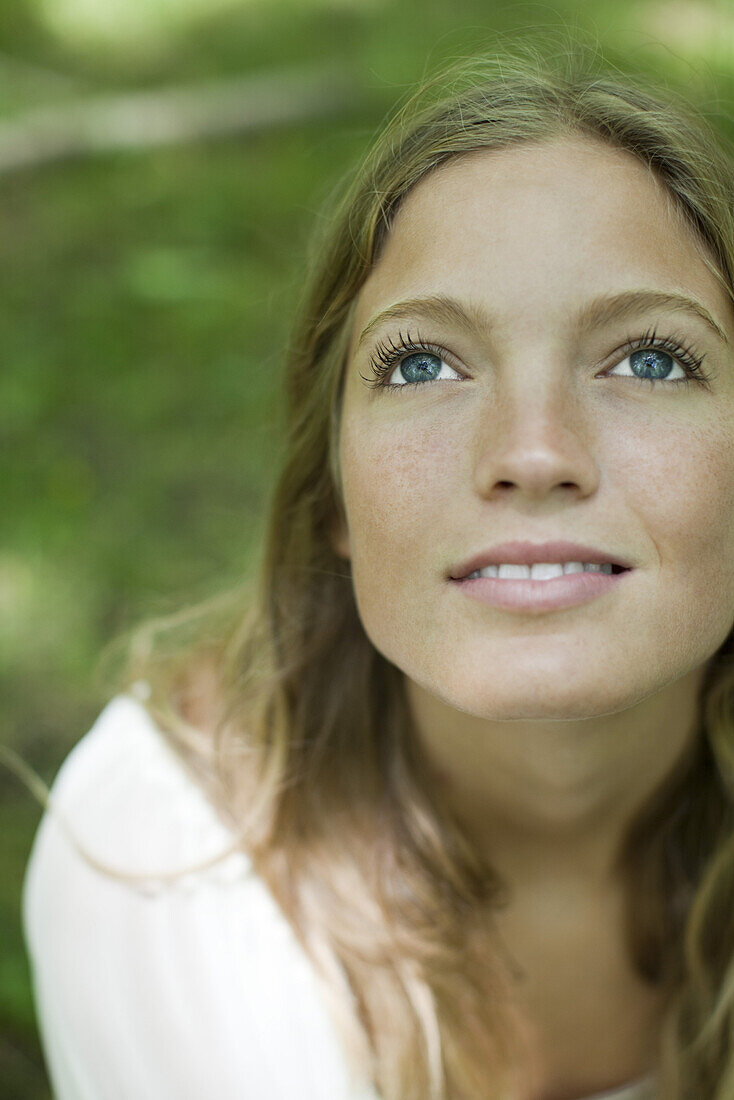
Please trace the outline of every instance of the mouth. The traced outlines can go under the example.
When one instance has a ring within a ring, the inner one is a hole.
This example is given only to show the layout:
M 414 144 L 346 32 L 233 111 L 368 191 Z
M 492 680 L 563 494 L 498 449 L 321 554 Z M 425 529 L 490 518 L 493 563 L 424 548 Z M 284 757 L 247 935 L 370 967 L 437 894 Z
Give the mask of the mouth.
M 468 572 L 461 576 L 449 576 L 450 580 L 460 582 L 476 578 L 477 573 L 481 573 L 483 577 L 508 581 L 531 580 L 549 583 L 553 580 L 557 579 L 556 576 L 541 576 L 539 570 L 533 575 L 532 566 L 520 567 L 525 572 L 520 572 L 513 563 L 513 573 L 500 576 L 498 572 L 499 566 L 490 566 Z M 597 563 L 589 563 L 594 568 L 587 568 L 583 563 L 568 563 L 577 567 L 571 570 L 564 569 L 563 576 L 567 576 L 571 573 L 588 572 L 603 572 L 607 575 L 630 572 L 633 568 L 613 562 L 601 565 Z M 582 569 L 578 568 L 578 564 L 582 564 Z M 560 563 L 546 563 L 555 565 Z
M 527 575 L 530 567 L 522 567 L 527 571 L 525 576 L 513 576 L 471 575 L 460 578 L 451 578 L 450 583 L 454 588 L 473 600 L 508 611 L 531 614 L 560 610 L 588 602 L 626 585 L 625 576 L 635 571 L 632 567 L 612 566 L 605 570 L 600 564 L 588 569 L 582 568 L 543 579 Z
M 543 579 L 557 574 L 559 565 L 565 573 L 602 569 L 606 573 L 612 572 L 616 574 L 632 569 L 634 561 L 618 550 L 561 539 L 553 539 L 537 543 L 521 540 L 508 541 L 480 550 L 453 566 L 449 571 L 450 580 L 463 580 L 480 571 L 489 576 L 498 576 L 497 569 L 501 567 L 500 575 L 515 578 L 529 577 L 532 568 L 534 578 Z

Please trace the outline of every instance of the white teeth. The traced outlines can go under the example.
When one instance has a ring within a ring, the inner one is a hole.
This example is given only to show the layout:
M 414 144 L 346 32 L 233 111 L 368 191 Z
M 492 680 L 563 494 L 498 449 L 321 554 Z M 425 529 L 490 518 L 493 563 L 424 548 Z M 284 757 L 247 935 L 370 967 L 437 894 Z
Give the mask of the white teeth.
M 588 572 L 597 572 L 612 573 L 612 563 L 594 563 L 568 562 L 566 563 L 536 563 L 531 566 L 512 563 L 488 566 L 469 575 L 466 579 L 481 577 L 490 577 L 545 580 L 560 576 L 567 573 Z
M 526 578 L 531 577 L 531 566 L 516 564 L 502 564 L 498 566 L 498 576 L 501 578 Z
M 564 571 L 563 563 L 538 563 L 532 565 L 530 569 L 530 576 L 534 579 L 548 579 L 563 575 Z

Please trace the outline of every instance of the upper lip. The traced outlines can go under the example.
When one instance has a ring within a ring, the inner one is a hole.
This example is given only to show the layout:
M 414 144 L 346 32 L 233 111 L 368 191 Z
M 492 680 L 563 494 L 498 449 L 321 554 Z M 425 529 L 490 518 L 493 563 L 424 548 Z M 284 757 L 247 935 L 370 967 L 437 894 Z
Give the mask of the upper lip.
M 453 579 L 463 579 L 471 573 L 493 564 L 513 563 L 531 565 L 537 563 L 555 563 L 577 561 L 588 563 L 611 563 L 627 568 L 632 568 L 631 563 L 615 551 L 609 551 L 567 541 L 556 540 L 540 543 L 517 541 L 505 542 L 480 551 L 464 561 L 451 568 L 449 576 Z

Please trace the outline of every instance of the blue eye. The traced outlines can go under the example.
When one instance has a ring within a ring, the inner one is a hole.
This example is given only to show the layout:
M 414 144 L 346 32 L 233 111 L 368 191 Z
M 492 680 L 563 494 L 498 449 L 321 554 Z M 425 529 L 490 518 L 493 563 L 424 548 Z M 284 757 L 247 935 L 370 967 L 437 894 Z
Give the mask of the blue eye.
M 626 358 L 620 358 L 613 369 L 628 361 L 631 366 L 631 373 L 614 375 L 607 371 L 609 377 L 627 377 L 654 389 L 660 382 L 669 386 L 682 383 L 689 387 L 693 379 L 706 387 L 710 378 L 702 369 L 703 356 L 670 338 L 659 338 L 655 329 L 638 338 L 629 338 L 620 355 L 626 354 Z M 399 335 L 397 343 L 378 343 L 370 360 L 371 378 L 362 377 L 369 387 L 381 390 L 407 389 L 446 379 L 439 377 L 444 367 L 457 374 L 456 370 L 445 361 L 446 352 L 443 348 L 426 342 L 419 338 L 413 339 Z M 386 382 L 396 364 L 400 365 L 400 371 L 404 379 L 403 383 Z M 669 378 L 672 369 L 677 366 L 684 374 L 678 378 Z
M 669 381 L 683 381 L 686 377 L 675 379 L 667 378 L 671 371 L 677 366 L 679 370 L 684 370 L 683 366 L 675 361 L 674 357 L 657 347 L 649 347 L 641 351 L 634 351 L 618 364 L 629 362 L 631 366 L 631 374 L 627 377 L 634 377 L 642 381 L 664 380 Z
M 453 370 L 444 359 L 446 352 L 441 348 L 418 338 L 414 340 L 399 334 L 397 344 L 390 340 L 389 346 L 383 342 L 377 343 L 374 353 L 369 362 L 371 370 L 371 379 L 362 376 L 364 381 L 373 388 L 386 389 L 403 389 L 423 385 L 427 382 L 438 381 L 443 367 Z M 399 362 L 402 376 L 405 380 L 404 384 L 390 383 L 384 380 L 391 374 L 391 368 Z
M 442 360 L 440 356 L 432 352 L 420 351 L 409 354 L 400 360 L 399 368 L 403 377 L 408 385 L 429 381 L 439 380 L 439 376 L 444 366 L 452 370 L 447 363 Z

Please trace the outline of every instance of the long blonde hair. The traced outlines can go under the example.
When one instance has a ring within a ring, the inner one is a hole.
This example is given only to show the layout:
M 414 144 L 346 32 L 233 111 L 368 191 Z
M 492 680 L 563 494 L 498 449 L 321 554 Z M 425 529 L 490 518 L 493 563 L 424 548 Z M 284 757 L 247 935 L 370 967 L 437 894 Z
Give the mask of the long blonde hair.
M 371 646 L 357 612 L 349 565 L 331 547 L 334 524 L 345 517 L 338 457 L 344 367 L 356 296 L 380 253 L 399 205 L 414 184 L 448 159 L 472 151 L 579 134 L 632 153 L 654 173 L 695 236 L 703 260 L 734 301 L 734 161 L 709 123 L 672 90 L 616 71 L 573 43 L 554 53 L 529 41 L 455 63 L 428 79 L 398 106 L 340 191 L 310 248 L 305 286 L 285 357 L 285 438 L 283 460 L 267 505 L 266 530 L 255 572 L 235 591 L 166 619 L 144 623 L 135 630 L 117 686 L 148 685 L 147 709 L 249 855 L 332 995 L 332 1008 L 353 1067 L 371 1080 L 384 1100 L 498 1100 L 516 1095 L 524 1051 L 521 1025 L 513 1016 L 507 964 L 493 934 L 492 914 L 505 900 L 499 877 L 439 802 L 418 752 L 401 672 Z M 630 827 L 619 866 L 628 889 L 627 932 L 630 956 L 639 975 L 666 995 L 657 1081 L 664 1100 L 730 1100 L 734 1093 L 734 674 L 731 635 L 709 662 L 699 701 L 701 734 L 695 757 L 666 782 Z

